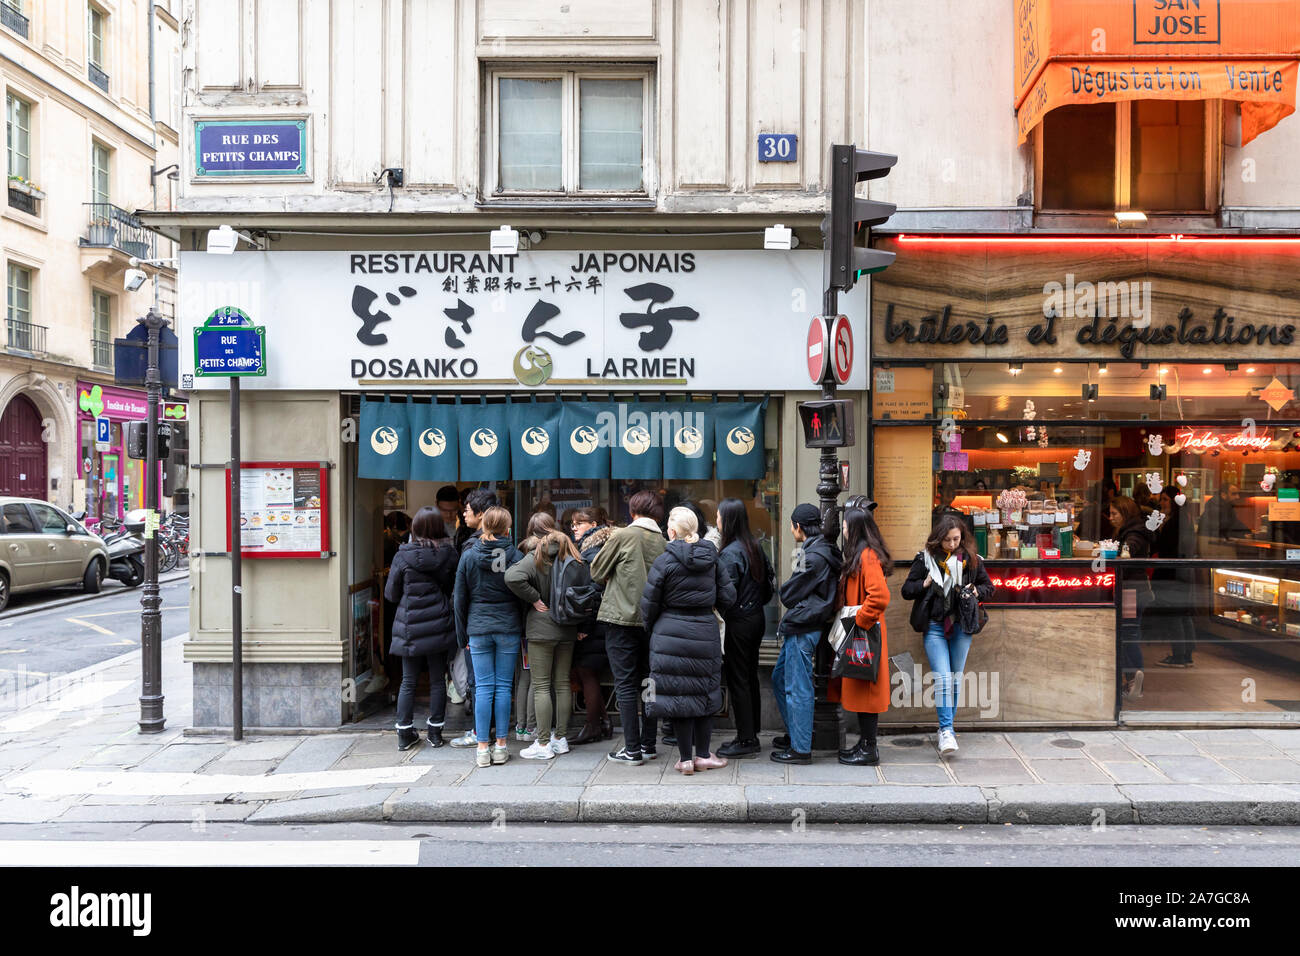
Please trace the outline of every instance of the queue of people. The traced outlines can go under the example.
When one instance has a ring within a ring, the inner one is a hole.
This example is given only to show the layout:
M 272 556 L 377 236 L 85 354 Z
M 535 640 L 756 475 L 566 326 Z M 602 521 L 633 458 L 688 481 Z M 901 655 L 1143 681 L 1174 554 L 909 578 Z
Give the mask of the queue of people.
M 661 496 L 645 489 L 630 495 L 628 525 L 615 528 L 601 509 L 573 508 L 557 522 L 553 507 L 535 511 L 518 546 L 512 538 L 511 516 L 490 490 L 474 489 L 462 498 L 451 485 L 434 508 L 421 508 L 393 557 L 384 596 L 395 609 L 391 653 L 403 661 L 396 727 L 401 751 L 418 743 L 413 701 L 421 668 L 430 674 L 430 708 L 425 724 L 430 746 L 474 747 L 477 767 L 507 763 L 509 731 L 528 743 L 520 757 L 550 761 L 576 746 L 614 738 L 600 682 L 606 667 L 612 674 L 623 739 L 606 759 L 633 767 L 658 758 L 659 722 L 669 725 L 663 742 L 679 749 L 675 769 L 686 776 L 761 754 L 758 657 L 766 626 L 765 609 L 775 594 L 784 610 L 777 630 L 783 641 L 771 682 L 785 733 L 775 739 L 769 759 L 786 765 L 812 762 L 815 649 L 838 615 L 864 633 L 879 627 L 879 666 L 872 680 L 851 676 L 833 679 L 829 696 L 857 719 L 858 742 L 837 754 L 843 764 L 869 767 L 879 762 L 878 719 L 889 706 L 888 646 L 883 617 L 891 599 L 886 579 L 894 563 L 872 514 L 876 503 L 852 498 L 832 536 L 824 532 L 821 512 L 804 503 L 791 511 L 792 574 L 778 587 L 771 563 L 751 531 L 745 502 L 729 498 L 716 505 L 714 527 L 698 505 L 686 501 L 665 514 Z M 943 514 L 913 561 L 902 590 L 935 677 L 939 752 L 945 756 L 958 750 L 952 723 L 964 664 L 973 636 L 968 607 L 990 599 L 993 588 L 965 522 Z M 466 652 L 467 692 L 475 726 L 455 740 L 445 741 L 446 675 L 458 649 Z M 735 738 L 713 749 L 713 719 L 722 709 L 724 681 L 736 730 Z M 569 740 L 574 680 L 581 688 L 586 718 L 580 732 Z M 1130 526 L 1121 502 L 1111 520 Z M 448 519 L 455 510 L 462 520 L 453 532 Z

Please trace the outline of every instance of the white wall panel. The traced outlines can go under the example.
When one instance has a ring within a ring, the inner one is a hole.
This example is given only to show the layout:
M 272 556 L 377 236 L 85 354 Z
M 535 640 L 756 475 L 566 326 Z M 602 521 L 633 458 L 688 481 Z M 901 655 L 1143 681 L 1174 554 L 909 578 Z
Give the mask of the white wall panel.
M 196 43 L 197 84 L 200 90 L 236 89 L 243 85 L 242 38 L 241 30 L 242 8 L 241 0 L 196 0 L 193 28 L 190 32 L 191 41 Z
M 301 0 L 256 0 L 256 29 L 257 82 L 260 89 L 296 89 L 302 86 L 301 58 L 302 8 Z
M 673 92 L 675 101 L 674 120 L 675 175 L 678 186 L 727 188 L 728 131 L 727 0 L 695 0 L 679 7 L 675 27 Z
M 381 168 L 383 126 L 382 93 L 384 57 L 384 0 L 336 0 L 332 8 L 331 40 L 332 88 L 328 120 L 331 149 L 331 182 L 343 184 L 372 183 Z
M 649 38 L 654 36 L 654 0 L 495 0 L 482 0 L 479 24 L 481 39 L 506 38 L 532 39 L 539 37 L 597 39 L 608 38 Z M 687 5 L 694 5 L 699 0 L 687 0 Z
M 749 35 L 750 127 L 746 133 L 754 143 L 751 172 L 752 182 L 757 186 L 782 186 L 797 187 L 800 183 L 800 163 L 757 163 L 756 137 L 760 133 L 800 133 L 803 87 L 803 0 L 750 0 Z

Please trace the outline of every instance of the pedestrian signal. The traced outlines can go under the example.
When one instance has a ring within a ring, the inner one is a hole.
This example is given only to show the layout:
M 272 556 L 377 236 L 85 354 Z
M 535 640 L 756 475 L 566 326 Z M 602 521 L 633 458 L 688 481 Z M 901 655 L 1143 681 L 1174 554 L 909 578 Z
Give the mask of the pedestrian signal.
M 846 447 L 855 445 L 854 420 L 854 401 L 849 399 L 817 401 L 799 403 L 798 409 L 803 429 L 805 447 L 811 448 Z

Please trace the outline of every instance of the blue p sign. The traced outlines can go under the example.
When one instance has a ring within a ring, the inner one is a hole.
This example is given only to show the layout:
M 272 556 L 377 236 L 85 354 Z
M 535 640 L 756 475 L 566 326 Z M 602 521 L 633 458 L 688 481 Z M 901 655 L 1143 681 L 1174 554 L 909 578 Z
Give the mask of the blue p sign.
M 111 434 L 111 426 L 110 421 L 107 417 L 101 416 L 96 418 L 96 439 L 97 443 L 109 443 Z

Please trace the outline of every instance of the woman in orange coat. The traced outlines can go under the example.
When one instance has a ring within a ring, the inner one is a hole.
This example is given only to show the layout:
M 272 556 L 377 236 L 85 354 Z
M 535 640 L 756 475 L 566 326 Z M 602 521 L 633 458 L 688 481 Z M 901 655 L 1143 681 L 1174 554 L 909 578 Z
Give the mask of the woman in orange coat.
M 880 763 L 877 742 L 878 716 L 889 708 L 889 683 L 887 639 L 883 615 L 890 599 L 886 576 L 892 568 L 892 561 L 871 512 L 876 506 L 875 502 L 860 499 L 855 503 L 863 506 L 846 508 L 843 517 L 845 539 L 843 568 L 840 575 L 839 602 L 841 607 L 860 606 L 855 619 L 859 628 L 868 629 L 879 622 L 881 629 L 880 665 L 877 680 L 873 682 L 850 678 L 837 679 L 842 707 L 846 712 L 856 713 L 861 737 L 856 747 L 839 753 L 839 762 L 846 765 L 872 766 Z

